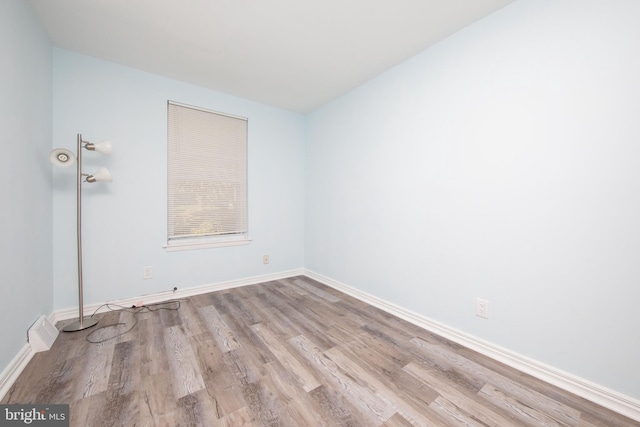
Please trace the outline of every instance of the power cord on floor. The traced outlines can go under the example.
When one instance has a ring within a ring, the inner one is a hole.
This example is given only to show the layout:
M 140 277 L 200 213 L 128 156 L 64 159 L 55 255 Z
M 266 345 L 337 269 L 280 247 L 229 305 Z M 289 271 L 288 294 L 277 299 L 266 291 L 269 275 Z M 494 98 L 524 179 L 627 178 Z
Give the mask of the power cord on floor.
M 121 322 L 110 325 L 106 325 L 95 329 L 86 336 L 86 340 L 91 343 L 98 344 L 124 335 L 134 329 L 138 322 L 137 316 L 142 312 L 153 312 L 163 310 L 168 310 L 172 311 L 180 309 L 181 300 L 171 300 L 153 304 L 144 305 L 137 307 L 134 306 L 130 308 L 115 304 L 106 303 L 97 308 L 91 316 L 92 318 L 101 308 L 106 307 L 111 311 L 125 311 L 133 314 L 134 323 L 129 328 L 124 331 L 118 332 L 111 336 L 97 340 L 92 339 L 93 334 L 104 331 L 109 328 L 114 328 L 127 325 L 127 323 Z M 175 305 L 170 307 L 165 306 L 171 304 Z

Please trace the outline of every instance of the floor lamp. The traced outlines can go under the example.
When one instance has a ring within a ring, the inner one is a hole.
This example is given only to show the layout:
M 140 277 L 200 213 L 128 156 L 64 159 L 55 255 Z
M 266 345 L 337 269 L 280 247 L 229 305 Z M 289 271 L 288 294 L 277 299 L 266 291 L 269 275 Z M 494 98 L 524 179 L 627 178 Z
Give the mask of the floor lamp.
M 85 177 L 85 182 L 93 183 L 101 181 L 106 182 L 113 181 L 109 172 L 105 167 L 101 167 L 97 172 L 92 175 L 86 174 L 82 172 L 82 149 L 99 152 L 108 155 L 111 153 L 111 142 L 107 141 L 103 141 L 95 144 L 82 140 L 82 134 L 77 134 L 77 156 L 67 149 L 59 148 L 50 152 L 49 157 L 50 161 L 55 165 L 63 167 L 71 166 L 77 159 L 77 258 L 78 280 L 79 320 L 64 326 L 63 331 L 70 332 L 84 330 L 97 324 L 98 320 L 92 317 L 85 319 L 83 308 L 83 284 L 82 261 L 82 231 L 81 222 L 82 188 L 82 178 Z

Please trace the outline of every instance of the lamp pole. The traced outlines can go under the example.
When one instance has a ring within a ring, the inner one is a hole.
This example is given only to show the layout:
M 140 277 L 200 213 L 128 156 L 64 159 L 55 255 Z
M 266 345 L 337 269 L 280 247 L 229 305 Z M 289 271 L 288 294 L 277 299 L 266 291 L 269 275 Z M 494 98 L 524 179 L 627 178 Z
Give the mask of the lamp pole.
M 72 322 L 64 327 L 62 331 L 69 332 L 84 330 L 97 324 L 98 320 L 92 317 L 85 320 L 83 306 L 83 282 L 82 259 L 82 217 L 81 213 L 82 197 L 82 142 L 82 135 L 78 133 L 77 138 L 77 224 L 77 263 L 79 310 L 79 317 L 78 321 Z

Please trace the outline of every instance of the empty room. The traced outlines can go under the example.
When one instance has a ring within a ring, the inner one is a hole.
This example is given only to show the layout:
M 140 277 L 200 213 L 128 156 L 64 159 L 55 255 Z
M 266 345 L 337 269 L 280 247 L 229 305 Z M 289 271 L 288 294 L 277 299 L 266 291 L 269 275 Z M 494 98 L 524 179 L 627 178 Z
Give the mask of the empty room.
M 0 425 L 143 426 L 640 426 L 640 119 L 640 2 L 633 0 L 376 0 L 305 2 L 290 0 L 4 0 L 0 2 L 1 183 Z

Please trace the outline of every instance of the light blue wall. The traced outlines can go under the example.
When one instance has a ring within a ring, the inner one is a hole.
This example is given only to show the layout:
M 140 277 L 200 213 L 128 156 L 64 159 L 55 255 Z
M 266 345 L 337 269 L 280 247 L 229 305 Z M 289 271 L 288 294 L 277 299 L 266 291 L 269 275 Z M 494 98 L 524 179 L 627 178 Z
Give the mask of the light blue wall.
M 0 4 L 0 151 L 0 210 L 1 214 L 0 231 L 1 294 L 0 299 L 0 370 L 4 369 L 26 343 L 26 332 L 40 314 L 49 314 L 52 310 L 52 211 L 51 166 L 47 159 L 51 143 L 52 121 L 51 45 L 26 3 L 21 0 L 2 0 Z
M 92 143 L 109 138 L 113 144 L 113 154 L 109 157 L 86 151 L 83 156 L 84 172 L 91 173 L 100 166 L 107 166 L 113 177 L 113 183 L 83 184 L 83 227 L 85 303 L 95 303 L 170 290 L 174 286 L 185 288 L 299 269 L 303 266 L 304 228 L 304 116 L 139 71 L 83 55 L 55 48 L 53 52 L 54 112 L 53 145 L 75 150 L 77 132 Z M 249 118 L 249 224 L 251 245 L 167 253 L 162 247 L 166 243 L 166 115 L 167 99 Z M 75 171 L 57 170 L 54 174 L 54 309 L 77 307 L 75 247 Z M 142 266 L 153 266 L 153 280 L 142 280 Z M 261 261 L 264 254 L 270 254 L 270 264 L 265 266 Z
M 640 292 L 640 77 L 640 3 L 634 0 L 598 1 L 568 0 L 519 0 L 308 116 L 306 186 L 305 267 L 316 272 L 493 343 L 636 398 L 640 398 L 640 341 L 638 335 Z M 490 300 L 491 319 L 484 320 L 474 315 L 476 296 Z

